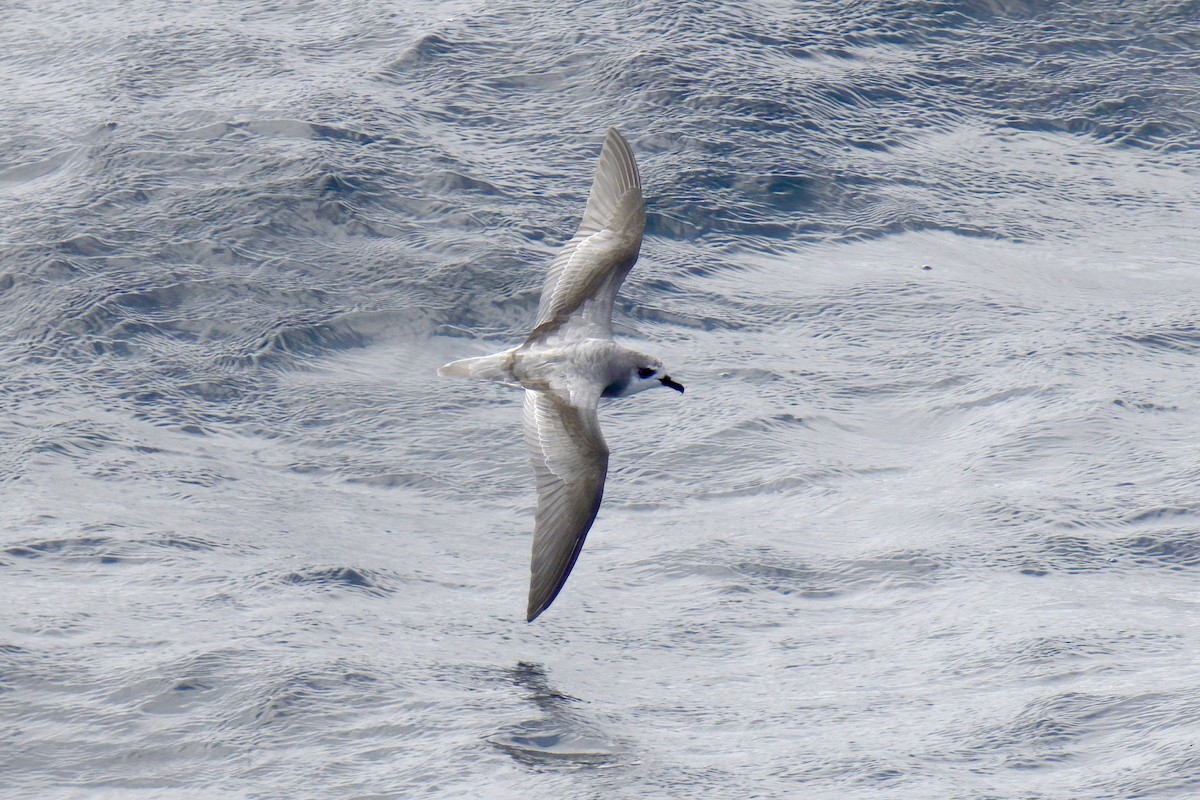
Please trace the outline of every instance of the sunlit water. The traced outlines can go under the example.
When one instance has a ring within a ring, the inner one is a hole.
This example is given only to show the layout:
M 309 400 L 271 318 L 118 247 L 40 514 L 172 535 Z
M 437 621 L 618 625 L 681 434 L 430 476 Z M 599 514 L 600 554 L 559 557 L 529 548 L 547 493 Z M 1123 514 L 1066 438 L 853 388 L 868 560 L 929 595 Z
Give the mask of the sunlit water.
M 0 795 L 13 798 L 432 797 L 1193 798 L 1200 792 L 1200 459 L 1200 293 L 1197 289 L 1200 8 L 1194 2 L 534 3 L 167 5 L 12 4 L 0 14 L 0 403 Z M 577 225 L 604 129 L 613 123 L 633 140 L 648 189 L 649 235 L 617 308 L 619 334 L 663 359 L 688 393 L 651 392 L 601 409 L 613 461 L 603 510 L 565 592 L 536 624 L 523 623 L 533 499 L 515 391 L 436 379 L 438 364 L 516 343 L 530 326 L 546 261 Z

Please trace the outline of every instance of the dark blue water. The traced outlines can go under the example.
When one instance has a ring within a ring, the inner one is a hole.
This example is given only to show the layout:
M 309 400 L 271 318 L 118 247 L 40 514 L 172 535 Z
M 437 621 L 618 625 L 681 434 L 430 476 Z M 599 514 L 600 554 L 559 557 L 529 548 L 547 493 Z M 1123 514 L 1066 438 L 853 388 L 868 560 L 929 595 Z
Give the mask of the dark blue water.
M 14 798 L 531 797 L 1193 798 L 1200 790 L 1198 653 L 1200 270 L 1200 4 L 1189 2 L 430 3 L 164 4 L 16 3 L 0 13 L 0 553 L 0 795 Z M 603 509 L 565 592 L 536 624 L 523 623 L 533 500 L 516 392 L 436 379 L 437 365 L 519 342 L 532 322 L 546 263 L 577 226 L 603 132 L 615 124 L 633 141 L 647 187 L 648 239 L 618 303 L 616 328 L 629 344 L 660 355 L 689 393 L 648 393 L 601 409 L 613 461 Z

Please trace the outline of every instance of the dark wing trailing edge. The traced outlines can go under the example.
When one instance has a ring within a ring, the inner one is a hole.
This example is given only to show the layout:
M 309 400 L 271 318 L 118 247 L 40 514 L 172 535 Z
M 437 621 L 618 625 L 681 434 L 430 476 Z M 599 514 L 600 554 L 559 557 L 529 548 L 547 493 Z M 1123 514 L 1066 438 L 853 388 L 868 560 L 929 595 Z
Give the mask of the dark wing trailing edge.
M 544 284 L 535 326 L 528 340 L 537 341 L 559 331 L 570 337 L 611 336 L 611 316 L 615 297 L 624 279 L 637 260 L 645 225 L 644 204 L 640 176 L 629 144 L 616 128 L 610 128 L 603 145 L 585 212 L 579 229 L 552 262 Z
M 531 621 L 549 607 L 563 586 L 577 559 L 601 503 L 607 469 L 609 453 L 600 430 L 596 412 L 598 391 L 586 408 L 577 407 L 555 393 L 526 389 L 524 408 L 524 433 L 536 476 L 538 497 L 532 553 L 527 621 Z

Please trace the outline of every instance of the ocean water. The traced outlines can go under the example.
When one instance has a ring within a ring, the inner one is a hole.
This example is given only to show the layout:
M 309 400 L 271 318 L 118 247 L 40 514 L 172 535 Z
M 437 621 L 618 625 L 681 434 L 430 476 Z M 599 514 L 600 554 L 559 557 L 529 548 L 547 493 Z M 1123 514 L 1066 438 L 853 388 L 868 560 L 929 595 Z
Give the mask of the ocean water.
M 1200 3 L 1155 1 L 527 2 L 66 3 L 7 2 L 0 19 L 0 743 L 0 796 L 7 798 L 1192 798 L 1200 795 L 1200 289 Z M 613 455 L 605 504 L 566 590 L 536 623 L 523 622 L 534 486 L 521 441 L 518 392 L 436 379 L 437 365 L 519 342 L 531 323 L 546 263 L 579 221 L 603 131 L 612 124 L 630 137 L 642 167 L 650 217 L 641 259 L 619 298 L 615 325 L 627 343 L 660 355 L 688 393 L 653 392 L 605 405 L 600 415 Z

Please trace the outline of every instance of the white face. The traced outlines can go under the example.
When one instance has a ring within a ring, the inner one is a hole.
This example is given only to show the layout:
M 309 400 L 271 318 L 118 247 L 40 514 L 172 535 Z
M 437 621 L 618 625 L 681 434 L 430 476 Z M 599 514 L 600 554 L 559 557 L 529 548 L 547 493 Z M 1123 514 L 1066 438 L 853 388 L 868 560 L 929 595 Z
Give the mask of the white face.
M 672 388 L 681 393 L 685 390 L 682 385 L 674 381 L 664 371 L 660 365 L 651 364 L 638 367 L 631 379 L 626 393 L 631 394 L 648 389 L 660 387 Z

